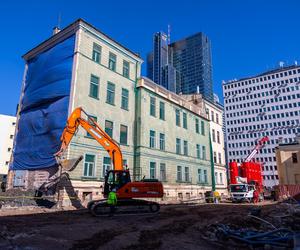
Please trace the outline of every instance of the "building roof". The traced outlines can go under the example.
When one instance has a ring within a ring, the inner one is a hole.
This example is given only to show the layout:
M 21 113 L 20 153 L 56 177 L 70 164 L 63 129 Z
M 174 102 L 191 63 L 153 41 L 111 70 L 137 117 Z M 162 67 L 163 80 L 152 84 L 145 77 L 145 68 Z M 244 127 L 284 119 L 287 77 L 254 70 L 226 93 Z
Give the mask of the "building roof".
M 300 67 L 299 65 L 291 65 L 283 67 L 282 67 L 271 70 L 266 71 L 260 74 L 243 78 L 233 80 L 229 81 L 228 81 L 222 84 L 224 85 L 233 83 L 250 79 L 267 75 L 277 73 L 288 70 L 298 68 Z
M 32 49 L 25 53 L 22 57 L 26 60 L 30 59 L 32 54 L 35 54 L 36 51 L 45 50 L 45 47 L 47 47 L 47 44 L 54 42 L 58 40 L 60 41 L 59 37 L 60 38 L 67 33 L 69 35 L 71 35 L 75 33 L 79 27 L 80 24 L 82 23 L 90 27 L 101 34 L 102 35 L 124 49 L 128 52 L 132 54 L 142 60 L 142 59 L 138 53 L 132 51 L 115 40 L 92 25 L 86 21 L 80 18 L 75 21 L 67 26 L 57 33 L 58 34 L 53 35 L 36 46 Z

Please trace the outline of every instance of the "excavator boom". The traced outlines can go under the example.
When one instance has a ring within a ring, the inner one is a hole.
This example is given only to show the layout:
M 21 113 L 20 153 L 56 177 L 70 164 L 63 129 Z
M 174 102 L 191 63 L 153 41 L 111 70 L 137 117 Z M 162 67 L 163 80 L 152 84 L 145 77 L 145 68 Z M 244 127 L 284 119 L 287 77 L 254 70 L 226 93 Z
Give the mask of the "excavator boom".
M 106 132 L 102 130 L 92 118 L 80 107 L 74 110 L 68 119 L 67 124 L 62 134 L 61 139 L 62 142 L 60 150 L 54 155 L 59 159 L 63 155 L 71 141 L 79 126 L 81 126 L 107 151 L 110 156 L 112 160 L 114 170 L 123 170 L 123 160 L 122 153 L 119 146 Z M 71 164 L 67 164 L 62 161 L 61 160 L 61 164 L 64 169 L 69 171 L 74 168 Z M 86 114 L 87 120 L 82 117 L 82 113 Z

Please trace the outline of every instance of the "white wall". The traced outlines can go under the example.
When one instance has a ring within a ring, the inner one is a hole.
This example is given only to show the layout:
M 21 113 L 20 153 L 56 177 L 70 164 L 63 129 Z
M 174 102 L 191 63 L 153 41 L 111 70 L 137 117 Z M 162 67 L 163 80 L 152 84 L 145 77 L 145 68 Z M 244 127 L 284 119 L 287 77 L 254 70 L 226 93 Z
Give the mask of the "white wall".
M 13 144 L 14 136 L 15 131 L 16 117 L 4 115 L 0 115 L 0 167 L 0 174 L 7 174 L 9 165 L 10 158 L 12 153 Z

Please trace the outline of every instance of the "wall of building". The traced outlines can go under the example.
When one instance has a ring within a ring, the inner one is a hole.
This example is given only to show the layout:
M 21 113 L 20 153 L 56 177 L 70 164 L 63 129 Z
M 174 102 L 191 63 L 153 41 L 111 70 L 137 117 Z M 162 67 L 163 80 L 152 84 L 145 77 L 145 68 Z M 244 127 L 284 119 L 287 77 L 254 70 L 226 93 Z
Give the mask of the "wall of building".
M 12 116 L 4 115 L 0 115 L 0 122 L 1 126 L 0 133 L 0 175 L 7 175 L 12 153 L 14 137 L 15 133 L 16 121 L 16 117 Z
M 134 151 L 133 142 L 135 111 L 135 91 L 136 78 L 140 76 L 140 68 L 141 60 L 134 56 L 99 33 L 98 33 L 83 26 L 78 32 L 78 44 L 75 62 L 75 73 L 73 85 L 73 96 L 70 104 L 71 110 L 77 107 L 81 107 L 90 115 L 96 118 L 97 122 L 102 128 L 106 129 L 106 121 L 112 122 L 113 126 L 112 133 L 112 138 L 120 144 L 120 126 L 123 125 L 127 126 L 127 144 L 122 144 L 121 147 L 123 158 L 133 174 L 133 161 Z M 103 184 L 105 172 L 107 168 L 111 167 L 109 156 L 105 150 L 92 138 L 88 136 L 87 132 L 81 127 L 71 143 L 68 153 L 68 158 L 75 158 L 83 154 L 84 159 L 74 171 L 70 173 L 73 185 L 75 189 L 79 189 L 79 196 L 86 195 L 82 192 L 90 192 L 101 195 L 101 189 L 99 189 Z M 92 96 L 90 92 L 91 88 L 91 74 L 99 78 L 97 96 Z M 113 83 L 115 87 L 114 94 L 114 102 L 110 104 L 107 99 L 108 82 Z M 93 53 L 94 43 L 101 47 L 101 54 L 99 63 L 93 60 Z M 115 71 L 109 69 L 109 53 L 116 54 L 116 67 Z M 128 90 L 128 109 L 122 108 L 122 89 Z M 129 77 L 123 76 L 123 60 L 128 61 L 130 66 Z M 91 155 L 93 159 L 92 162 L 93 168 L 90 173 L 84 170 L 90 162 Z
M 279 184 L 284 185 L 289 185 L 300 184 L 300 146 L 299 142 L 294 144 L 287 144 L 279 145 L 276 149 L 276 157 L 278 169 L 279 180 Z
M 210 157 L 209 138 L 208 134 L 209 130 L 209 122 L 205 117 L 193 112 L 189 109 L 192 105 L 199 112 L 203 112 L 199 108 L 180 97 L 158 86 L 146 79 L 140 79 L 138 86 L 137 103 L 139 103 L 137 111 L 137 148 L 136 152 L 138 172 L 147 178 L 156 178 L 163 181 L 165 190 L 166 198 L 183 198 L 198 197 L 211 187 L 211 176 Z M 155 100 L 155 116 L 150 110 L 150 99 Z M 176 125 L 176 110 L 178 110 L 180 115 L 180 126 Z M 180 153 L 176 152 L 176 138 L 180 139 Z M 160 103 L 164 103 L 164 117 L 161 117 Z M 154 145 L 151 141 L 150 131 L 155 132 Z M 184 156 L 184 141 L 186 141 L 188 146 L 187 154 Z M 185 112 L 187 119 L 187 125 L 184 129 L 183 115 Z M 195 128 L 195 121 L 197 118 L 199 122 L 199 134 Z M 201 146 L 200 158 L 198 158 L 196 144 Z M 202 159 L 202 146 L 205 146 L 205 157 Z M 201 125 L 204 126 L 204 135 L 201 134 Z M 161 134 L 165 135 L 163 143 L 161 141 Z M 204 181 L 204 171 L 206 171 L 206 181 Z M 181 174 L 177 173 L 181 168 Z M 155 170 L 151 170 L 154 165 Z M 162 172 L 162 167 L 166 169 Z
M 227 193 L 227 171 L 225 157 L 224 133 L 223 130 L 223 115 L 224 109 L 219 105 L 213 103 L 204 99 L 205 107 L 207 113 L 210 121 L 210 128 L 212 144 L 213 152 L 213 156 L 215 172 L 215 176 L 216 190 L 222 193 Z
M 257 141 L 264 136 L 268 136 L 270 140 L 262 150 L 256 155 L 255 160 L 263 163 L 263 172 L 264 184 L 267 188 L 278 184 L 278 177 L 275 153 L 275 147 L 280 143 L 284 143 L 291 142 L 300 128 L 300 113 L 299 109 L 300 105 L 300 66 L 291 66 L 267 72 L 260 75 L 239 80 L 235 80 L 223 83 L 224 102 L 226 126 L 228 161 L 243 161 L 254 147 Z

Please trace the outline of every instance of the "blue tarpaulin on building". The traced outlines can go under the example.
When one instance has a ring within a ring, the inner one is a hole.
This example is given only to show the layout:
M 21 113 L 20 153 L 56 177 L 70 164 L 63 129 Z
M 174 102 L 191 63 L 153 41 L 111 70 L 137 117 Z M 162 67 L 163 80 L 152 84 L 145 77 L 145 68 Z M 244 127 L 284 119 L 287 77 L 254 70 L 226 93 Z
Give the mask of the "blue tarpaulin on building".
M 75 40 L 75 35 L 74 35 L 63 41 L 32 59 L 28 63 L 28 69 L 26 75 L 24 93 L 21 103 L 20 116 L 18 125 L 11 169 L 16 170 L 30 170 L 47 168 L 57 165 L 53 154 L 59 150 L 60 146 L 60 137 L 65 126 L 68 114 L 68 110 L 71 80 L 72 74 L 72 68 Z

